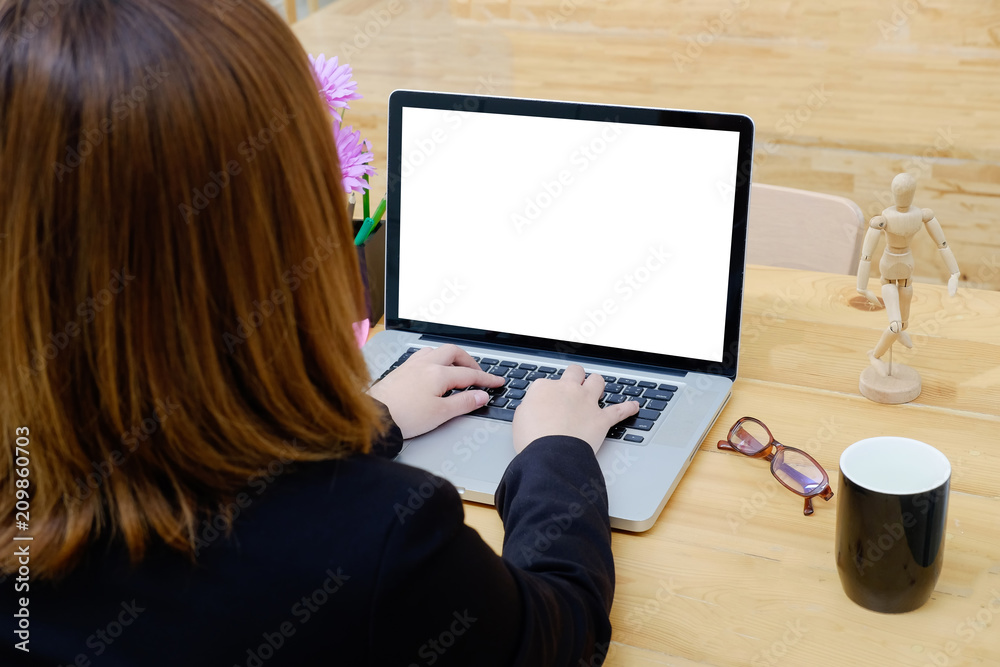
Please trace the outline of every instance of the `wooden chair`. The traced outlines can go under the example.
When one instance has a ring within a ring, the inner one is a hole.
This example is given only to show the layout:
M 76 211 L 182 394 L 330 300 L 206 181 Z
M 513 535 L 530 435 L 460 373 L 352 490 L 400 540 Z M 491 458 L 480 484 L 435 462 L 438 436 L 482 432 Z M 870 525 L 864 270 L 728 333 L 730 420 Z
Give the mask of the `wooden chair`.
M 751 187 L 750 208 L 748 226 L 747 263 L 846 274 L 856 274 L 867 223 L 863 213 L 856 203 L 846 198 L 817 192 L 753 183 Z
M 287 22 L 291 24 L 295 23 L 298 19 L 297 15 L 296 0 L 284 0 L 284 4 Z M 309 12 L 317 12 L 319 8 L 319 0 L 308 0 Z

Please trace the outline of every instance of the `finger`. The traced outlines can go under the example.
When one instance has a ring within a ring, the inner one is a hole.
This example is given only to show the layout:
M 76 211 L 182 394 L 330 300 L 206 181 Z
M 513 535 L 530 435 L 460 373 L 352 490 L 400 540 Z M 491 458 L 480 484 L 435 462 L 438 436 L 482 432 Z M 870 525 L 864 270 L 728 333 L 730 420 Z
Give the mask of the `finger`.
M 585 374 L 584 370 L 581 365 L 571 364 L 565 370 L 562 376 L 563 379 L 576 384 L 582 384 L 584 380 Z
M 475 370 L 463 367 L 448 366 L 443 368 L 447 389 L 472 386 L 489 387 L 497 387 L 502 386 L 504 382 L 504 378 L 483 371 L 477 366 Z
M 604 394 L 605 382 L 602 375 L 593 372 L 583 383 L 585 390 L 590 394 L 595 396 L 598 400 Z
M 466 352 L 457 346 L 452 344 L 446 344 L 434 349 L 428 357 L 429 360 L 445 365 L 454 365 L 466 367 L 473 369 L 480 369 L 479 364 Z
M 466 414 L 486 404 L 490 398 L 486 391 L 479 390 L 472 390 L 459 393 L 442 399 L 443 408 L 441 416 L 444 417 L 444 421 L 460 415 Z
M 620 404 L 615 404 L 607 405 L 602 411 L 602 416 L 607 417 L 607 427 L 609 428 L 613 425 L 638 413 L 639 405 L 637 401 L 626 401 Z

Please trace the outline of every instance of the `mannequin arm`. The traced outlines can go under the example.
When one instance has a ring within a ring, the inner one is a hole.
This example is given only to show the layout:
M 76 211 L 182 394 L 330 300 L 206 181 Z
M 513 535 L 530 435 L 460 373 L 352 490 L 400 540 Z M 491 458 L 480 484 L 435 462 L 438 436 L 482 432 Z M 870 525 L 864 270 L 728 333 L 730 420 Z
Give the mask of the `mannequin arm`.
M 954 296 L 957 291 L 957 284 L 960 271 L 952 250 L 948 245 L 941 226 L 930 209 L 923 209 L 923 219 L 927 230 L 936 244 L 943 259 L 949 271 L 950 275 L 948 286 L 949 296 Z

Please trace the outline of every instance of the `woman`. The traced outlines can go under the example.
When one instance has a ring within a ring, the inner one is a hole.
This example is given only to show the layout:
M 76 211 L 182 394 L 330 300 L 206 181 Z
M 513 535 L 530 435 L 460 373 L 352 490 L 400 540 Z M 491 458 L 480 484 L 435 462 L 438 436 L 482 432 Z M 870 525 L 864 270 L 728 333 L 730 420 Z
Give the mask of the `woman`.
M 369 378 L 351 328 L 364 304 L 330 127 L 305 55 L 287 26 L 260 0 L 221 4 L 192 0 L 0 0 L 0 304 L 4 341 L 0 363 L 0 430 L 5 438 L 0 499 L 3 587 L 3 665 L 586 665 L 602 663 L 609 642 L 613 575 L 606 492 L 594 454 L 609 426 L 635 411 L 631 403 L 599 409 L 602 381 L 571 365 L 560 381 L 535 382 L 514 419 L 515 457 L 496 495 L 506 532 L 501 559 L 465 523 L 456 489 L 432 475 L 390 461 L 403 440 L 485 403 L 485 391 L 441 398 L 452 387 L 496 384 L 462 351 L 450 345 L 417 354 L 365 394 Z M 537 538 L 555 525 L 560 535 L 544 542 Z

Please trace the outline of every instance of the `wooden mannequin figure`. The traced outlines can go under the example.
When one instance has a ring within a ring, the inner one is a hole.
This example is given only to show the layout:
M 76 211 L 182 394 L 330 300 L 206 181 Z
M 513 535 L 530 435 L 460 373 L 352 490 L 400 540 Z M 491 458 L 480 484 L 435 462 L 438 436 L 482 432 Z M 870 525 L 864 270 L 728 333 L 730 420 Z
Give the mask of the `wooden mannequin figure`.
M 880 235 L 885 234 L 886 246 L 879 264 L 882 295 L 889 319 L 889 325 L 874 349 L 868 352 L 870 364 L 861 374 L 859 388 L 862 395 L 876 402 L 892 404 L 904 403 L 915 399 L 921 392 L 921 382 L 918 372 L 909 366 L 892 363 L 892 346 L 897 341 L 912 349 L 912 341 L 906 332 L 913 290 L 912 277 L 914 262 L 909 246 L 910 240 L 923 224 L 935 242 L 950 273 L 948 291 L 950 296 L 955 296 L 960 271 L 952 250 L 947 244 L 941 226 L 930 209 L 921 209 L 913 205 L 916 182 L 912 175 L 903 172 L 893 179 L 891 187 L 895 205 L 884 210 L 881 215 L 872 218 L 863 245 L 862 255 L 858 270 L 857 291 L 876 307 L 880 305 L 876 296 L 868 287 L 871 259 Z M 888 350 L 888 363 L 882 358 Z

